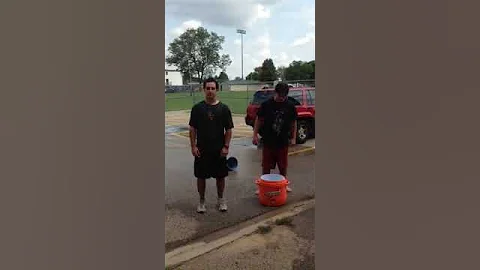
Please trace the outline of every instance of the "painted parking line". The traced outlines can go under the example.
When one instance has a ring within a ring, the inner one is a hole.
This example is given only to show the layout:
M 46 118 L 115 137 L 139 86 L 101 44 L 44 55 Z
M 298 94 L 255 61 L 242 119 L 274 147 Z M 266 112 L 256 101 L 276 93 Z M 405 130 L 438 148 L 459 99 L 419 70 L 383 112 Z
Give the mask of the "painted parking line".
M 182 135 L 181 131 L 180 133 L 171 133 L 167 135 L 170 135 L 181 138 L 185 139 L 189 139 L 189 136 L 187 135 Z
M 293 156 L 303 154 L 310 154 L 315 152 L 315 148 L 314 146 L 312 147 L 306 147 L 303 149 L 301 149 L 294 151 L 288 153 L 288 156 Z

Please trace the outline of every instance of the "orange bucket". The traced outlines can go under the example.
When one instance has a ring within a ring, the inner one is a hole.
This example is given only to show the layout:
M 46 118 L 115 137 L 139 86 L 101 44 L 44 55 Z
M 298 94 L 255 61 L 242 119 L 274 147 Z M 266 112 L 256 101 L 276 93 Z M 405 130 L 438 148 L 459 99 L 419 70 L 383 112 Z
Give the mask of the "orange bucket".
M 285 205 L 287 198 L 287 192 L 286 188 L 290 182 L 283 176 L 278 174 L 265 174 L 255 181 L 257 185 L 259 191 L 258 196 L 260 203 L 265 206 L 271 206 L 275 207 Z

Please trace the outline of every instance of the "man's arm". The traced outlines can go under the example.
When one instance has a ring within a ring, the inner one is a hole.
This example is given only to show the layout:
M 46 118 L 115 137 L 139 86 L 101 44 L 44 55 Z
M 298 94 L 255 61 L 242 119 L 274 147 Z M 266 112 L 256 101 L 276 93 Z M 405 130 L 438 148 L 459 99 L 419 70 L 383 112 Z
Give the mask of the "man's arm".
M 192 149 L 196 146 L 196 142 L 198 123 L 198 114 L 195 106 L 194 106 L 191 111 L 190 114 L 189 127 L 189 131 L 190 145 Z
M 255 119 L 254 126 L 254 130 L 253 135 L 254 137 L 258 136 L 259 130 L 261 127 L 263 123 L 263 118 L 265 114 L 265 108 L 263 102 L 260 106 Z
M 226 130 L 224 138 L 225 144 L 224 146 L 228 148 L 229 148 L 232 136 L 232 129 L 227 129 L 229 130 Z
M 257 114 L 254 125 L 253 137 L 258 136 L 258 133 L 260 128 L 262 124 L 263 119 L 259 118 L 259 117 Z
M 189 127 L 189 132 L 190 144 L 191 148 L 195 147 L 196 145 L 196 139 L 197 133 L 196 129 L 192 126 Z
M 298 116 L 297 111 L 295 106 L 293 106 L 292 117 L 293 115 L 293 120 L 291 133 L 292 135 L 291 139 L 294 143 L 296 141 L 297 135 L 297 120 Z
M 291 134 L 292 134 L 291 140 L 296 140 L 297 134 L 297 120 L 294 120 L 292 126 Z
M 229 148 L 233 132 L 232 131 L 232 130 L 234 127 L 232 115 L 230 109 L 227 107 L 226 106 L 225 123 L 224 121 L 225 125 L 224 124 L 225 132 L 224 139 L 225 145 L 223 145 L 227 148 Z

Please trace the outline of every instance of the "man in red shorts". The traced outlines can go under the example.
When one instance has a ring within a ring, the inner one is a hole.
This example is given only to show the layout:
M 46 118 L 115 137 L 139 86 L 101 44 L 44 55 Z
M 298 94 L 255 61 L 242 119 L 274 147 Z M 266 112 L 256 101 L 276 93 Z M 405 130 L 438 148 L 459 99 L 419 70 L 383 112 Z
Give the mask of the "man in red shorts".
M 280 82 L 276 85 L 274 97 L 262 103 L 258 111 L 254 127 L 253 144 L 258 145 L 259 140 L 258 135 L 260 128 L 262 129 L 263 148 L 262 159 L 262 174 L 269 174 L 277 165 L 281 175 L 286 177 L 288 164 L 288 149 L 289 145 L 294 145 L 296 141 L 296 128 L 297 114 L 295 106 L 288 98 L 289 86 L 285 83 Z M 290 192 L 291 188 L 287 186 L 287 191 Z

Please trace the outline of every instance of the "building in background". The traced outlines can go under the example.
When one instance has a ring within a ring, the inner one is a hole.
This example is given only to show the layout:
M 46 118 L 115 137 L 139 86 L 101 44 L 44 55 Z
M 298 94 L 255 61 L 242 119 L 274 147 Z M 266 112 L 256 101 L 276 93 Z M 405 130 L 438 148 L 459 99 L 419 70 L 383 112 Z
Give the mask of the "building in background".
M 165 86 L 179 86 L 183 85 L 183 79 L 182 75 L 180 71 L 174 68 L 167 68 L 166 66 L 165 71 Z

